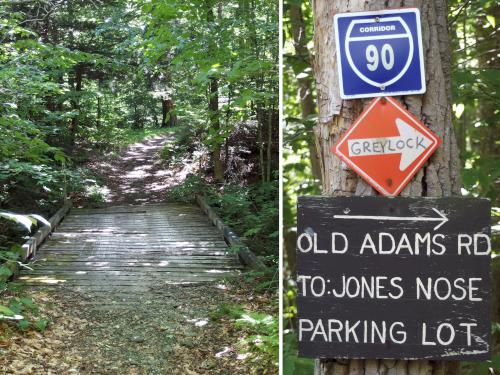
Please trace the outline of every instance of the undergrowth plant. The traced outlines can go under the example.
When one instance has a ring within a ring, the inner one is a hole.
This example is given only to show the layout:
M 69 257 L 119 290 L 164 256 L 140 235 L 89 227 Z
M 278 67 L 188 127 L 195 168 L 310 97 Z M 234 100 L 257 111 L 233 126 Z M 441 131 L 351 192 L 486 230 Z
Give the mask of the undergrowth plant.
M 18 328 L 25 329 L 32 327 L 40 331 L 44 331 L 48 324 L 48 320 L 41 317 L 37 306 L 30 297 L 8 298 L 7 303 L 0 303 L 0 322 L 8 322 L 16 324 Z M 17 268 L 23 267 L 30 268 L 21 262 L 21 258 L 23 250 L 19 245 L 14 244 L 9 247 L 2 245 L 0 247 L 0 294 L 7 289 L 7 283 L 13 275 Z M 50 225 L 44 218 L 38 215 L 22 215 L 6 211 L 0 211 L 0 220 L 4 220 L 1 224 L 6 225 L 5 220 L 12 225 L 21 227 L 28 233 L 39 224 Z M 4 239 L 5 244 L 10 242 Z
M 238 344 L 239 349 L 242 354 L 248 353 L 261 354 L 265 361 L 275 362 L 278 357 L 279 347 L 279 318 L 270 314 L 248 311 L 243 305 L 235 305 L 221 304 L 211 315 L 212 320 L 228 319 L 233 321 L 235 328 L 239 330 L 244 335 L 240 340 Z
M 204 180 L 197 176 L 189 176 L 184 183 L 172 189 L 170 195 L 171 200 L 187 202 L 192 202 L 197 194 L 204 195 L 209 205 L 213 207 L 223 221 L 237 233 L 254 253 L 265 258 L 268 263 L 276 262 L 278 258 L 277 250 L 279 233 L 276 224 L 278 220 L 278 188 L 276 183 L 259 183 L 243 186 L 235 184 L 227 184 L 222 187 L 207 184 Z

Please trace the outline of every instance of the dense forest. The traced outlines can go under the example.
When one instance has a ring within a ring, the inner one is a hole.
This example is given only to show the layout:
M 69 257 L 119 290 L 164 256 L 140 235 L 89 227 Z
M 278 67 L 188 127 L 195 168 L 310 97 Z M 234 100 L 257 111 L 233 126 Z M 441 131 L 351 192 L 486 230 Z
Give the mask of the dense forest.
M 12 264 L 19 262 L 22 243 L 69 199 L 75 207 L 99 207 L 114 203 L 141 204 L 141 199 L 118 201 L 112 190 L 132 187 L 111 187 L 108 172 L 117 178 L 126 173 L 116 164 L 124 150 L 135 143 L 147 151 L 151 140 L 162 147 L 146 155 L 155 166 L 157 181 L 144 180 L 136 195 L 153 202 L 194 202 L 195 194 L 202 194 L 223 219 L 268 267 L 267 271 L 247 276 L 250 292 L 263 293 L 271 303 L 266 311 L 272 315 L 277 312 L 278 218 L 278 2 L 255 0 L 219 1 L 215 0 L 168 1 L 154 0 L 7 0 L 0 3 L 0 218 L 0 290 L 9 292 Z M 267 323 L 246 331 L 261 334 L 269 340 L 254 349 L 265 357 L 261 367 L 275 367 L 277 351 L 277 321 L 275 316 Z M 245 307 L 237 306 L 222 310 L 235 321 L 245 313 Z M 31 326 L 46 328 L 39 318 Z M 269 319 L 269 315 L 256 313 L 259 319 Z M 0 342 L 9 338 L 0 331 Z
M 2 172 L 1 206 L 7 209 L 26 204 L 28 196 L 35 207 L 46 213 L 66 193 L 79 193 L 85 186 L 84 174 L 78 168 L 93 149 L 105 152 L 126 144 L 131 130 L 159 128 L 177 123 L 179 138 L 164 155 L 201 150 L 200 163 L 215 182 L 259 181 L 265 183 L 276 179 L 277 159 L 277 88 L 276 63 L 278 46 L 275 40 L 276 27 L 276 4 L 242 1 L 238 4 L 211 1 L 187 2 L 67 1 L 13 1 L 1 6 L 2 18 L 1 123 L 4 135 L 1 144 Z
M 192 2 L 60 1 L 12 1 L 2 6 L 1 83 L 1 173 L 0 208 L 13 212 L 51 214 L 64 198 L 105 200 L 102 191 L 85 166 L 91 155 L 111 153 L 145 135 L 171 131 L 176 133 L 174 141 L 165 146 L 160 156 L 173 163 L 187 157 L 199 166 L 199 173 L 190 175 L 185 189 L 199 186 L 198 177 L 217 186 L 224 186 L 243 200 L 256 196 L 267 202 L 276 201 L 277 159 L 278 126 L 276 14 L 277 4 L 242 1 L 238 3 L 207 1 Z M 250 234 L 273 222 L 273 210 L 270 206 L 266 212 L 268 221 L 251 218 L 256 227 Z M 8 223 L 2 222 L 3 234 Z M 243 185 L 247 190 L 236 191 Z M 262 213 L 260 208 L 254 215 Z
M 500 265 L 498 254 L 498 223 L 500 200 L 499 122 L 500 118 L 499 103 L 499 91 L 498 56 L 500 49 L 500 8 L 495 1 L 450 1 L 448 5 L 448 27 L 452 50 L 443 58 L 450 59 L 452 69 L 451 73 L 453 122 L 460 152 L 462 190 L 462 196 L 487 197 L 492 201 L 492 228 L 495 254 L 492 263 L 494 289 L 498 295 L 498 285 Z M 322 82 L 316 82 L 313 74 L 318 53 L 314 50 L 313 31 L 313 13 L 311 2 L 290 0 L 284 3 L 284 118 L 284 169 L 283 173 L 284 195 L 284 255 L 285 259 L 284 322 L 284 374 L 313 374 L 314 362 L 304 358 L 298 358 L 295 328 L 296 310 L 295 258 L 296 204 L 297 196 L 321 194 L 322 180 L 321 167 L 314 139 L 314 128 L 318 122 L 317 87 Z M 487 374 L 490 367 L 499 370 L 499 318 L 497 310 L 493 318 L 493 360 L 486 363 L 462 363 L 461 372 L 465 374 Z M 384 5 L 373 2 L 365 9 L 378 9 Z M 498 300 L 494 304 L 498 311 Z

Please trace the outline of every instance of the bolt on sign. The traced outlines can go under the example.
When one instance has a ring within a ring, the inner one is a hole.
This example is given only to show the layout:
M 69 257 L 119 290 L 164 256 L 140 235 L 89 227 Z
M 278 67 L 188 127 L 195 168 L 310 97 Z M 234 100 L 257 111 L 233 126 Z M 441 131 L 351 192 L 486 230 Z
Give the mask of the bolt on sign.
M 397 196 L 425 162 L 438 147 L 441 143 L 441 139 L 433 133 L 394 99 L 386 97 L 373 99 L 355 122 L 333 147 L 333 152 L 355 171 L 374 188 L 384 196 Z
M 297 264 L 299 354 L 306 357 L 319 358 L 363 358 L 461 360 L 485 360 L 490 358 L 490 204 L 488 200 L 475 198 L 388 198 L 372 197 L 300 197 L 298 201 Z
M 341 98 L 348 99 L 393 95 L 412 95 L 426 92 L 422 41 L 419 9 L 415 8 L 402 9 L 366 12 L 341 13 L 334 16 L 334 27 Z

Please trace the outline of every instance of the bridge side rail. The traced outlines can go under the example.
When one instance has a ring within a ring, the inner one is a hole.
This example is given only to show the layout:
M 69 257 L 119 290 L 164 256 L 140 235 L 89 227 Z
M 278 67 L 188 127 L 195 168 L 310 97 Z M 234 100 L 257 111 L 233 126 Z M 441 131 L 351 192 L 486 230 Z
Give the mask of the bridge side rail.
M 196 201 L 205 214 L 209 217 L 214 226 L 216 226 L 223 235 L 228 244 L 236 249 L 241 262 L 245 265 L 258 270 L 266 270 L 267 266 L 255 255 L 223 221 L 219 217 L 211 206 L 209 206 L 204 197 L 200 195 L 196 195 Z
M 66 201 L 64 204 L 48 221 L 51 225 L 45 225 L 39 228 L 37 232 L 32 236 L 22 245 L 23 251 L 22 258 L 22 262 L 27 260 L 35 255 L 38 248 L 45 240 L 55 229 L 56 227 L 67 214 L 72 206 L 71 201 Z
M 68 213 L 72 206 L 71 201 L 67 201 L 48 221 L 50 225 L 42 225 L 22 246 L 23 253 L 22 251 L 20 262 L 24 263 L 34 256 L 36 253 L 38 248 L 55 229 L 60 222 Z M 0 281 L 6 281 L 17 276 L 20 270 L 20 263 L 16 261 L 17 262 L 11 262 L 7 265 L 12 274 L 11 276 L 4 277 L 0 277 Z

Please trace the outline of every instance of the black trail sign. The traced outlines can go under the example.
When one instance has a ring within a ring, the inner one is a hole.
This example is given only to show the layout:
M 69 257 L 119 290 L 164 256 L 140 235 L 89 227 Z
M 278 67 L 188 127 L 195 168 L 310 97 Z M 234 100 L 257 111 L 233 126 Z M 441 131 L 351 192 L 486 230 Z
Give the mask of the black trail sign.
M 488 200 L 469 198 L 300 197 L 298 203 L 297 265 L 299 352 L 301 356 L 317 358 L 381 358 L 406 359 L 484 360 L 490 358 L 490 204 Z

